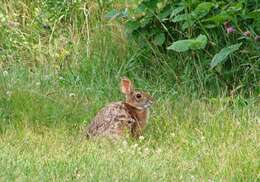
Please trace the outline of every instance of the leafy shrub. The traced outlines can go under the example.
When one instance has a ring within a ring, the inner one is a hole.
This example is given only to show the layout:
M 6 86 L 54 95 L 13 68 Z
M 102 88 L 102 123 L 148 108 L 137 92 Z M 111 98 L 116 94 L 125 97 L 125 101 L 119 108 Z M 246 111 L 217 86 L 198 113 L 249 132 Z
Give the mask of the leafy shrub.
M 199 0 L 185 0 L 179 1 L 167 0 L 163 3 L 158 0 L 143 0 L 134 12 L 134 18 L 127 21 L 126 26 L 128 31 L 136 40 L 141 39 L 139 43 L 143 44 L 148 40 L 156 45 L 161 45 L 164 43 L 168 44 L 183 37 L 190 38 L 199 33 L 203 33 L 211 37 L 210 32 L 213 31 L 219 30 L 225 22 L 235 25 L 241 34 L 243 30 L 251 30 L 253 35 L 260 34 L 260 21 L 258 17 L 260 14 L 260 4 L 255 1 L 250 1 L 246 0 L 242 1 L 216 1 L 206 2 Z M 142 41 L 144 37 L 146 41 Z
M 162 1 L 156 0 L 143 0 L 136 8 L 132 10 L 133 14 L 126 20 L 126 30 L 130 39 L 135 41 L 143 48 L 157 47 L 165 55 L 170 56 L 170 62 L 174 56 L 178 60 L 183 61 L 183 54 L 187 60 L 190 61 L 200 60 L 198 64 L 202 65 L 203 70 L 198 70 L 195 66 L 193 72 L 204 71 L 208 72 L 201 78 L 206 85 L 211 84 L 216 80 L 231 92 L 239 88 L 243 88 L 247 91 L 255 90 L 259 88 L 260 80 L 260 46 L 259 42 L 260 24 L 260 3 L 256 0 L 226 1 L 215 1 L 187 0 L 166 0 Z M 180 70 L 177 66 L 174 70 Z M 186 66 L 191 63 L 186 62 Z

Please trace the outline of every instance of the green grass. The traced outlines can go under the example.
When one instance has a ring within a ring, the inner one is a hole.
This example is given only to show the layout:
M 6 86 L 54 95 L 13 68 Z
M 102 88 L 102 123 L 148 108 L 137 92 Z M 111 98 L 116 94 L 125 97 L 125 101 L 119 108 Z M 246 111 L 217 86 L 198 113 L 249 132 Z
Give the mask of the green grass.
M 231 98 L 226 97 L 198 99 L 191 99 L 180 94 L 176 96 L 163 95 L 159 97 L 152 110 L 149 124 L 144 133 L 144 140 L 138 141 L 127 139 L 114 144 L 107 142 L 94 142 L 86 140 L 83 136 L 83 130 L 98 109 L 111 100 L 117 100 L 121 98 L 115 86 L 115 95 L 111 98 L 106 94 L 98 93 L 92 96 L 92 91 L 70 86 L 65 86 L 54 78 L 50 78 L 53 85 L 49 84 L 45 85 L 43 80 L 40 85 L 36 84 L 38 77 L 25 76 L 31 80 L 25 82 L 25 77 L 13 85 L 11 79 L 16 79 L 20 76 L 15 76 L 10 73 L 4 79 L 10 93 L 1 92 L 0 103 L 1 112 L 0 159 L 0 178 L 5 181 L 19 180 L 26 181 L 72 180 L 107 181 L 121 180 L 142 181 L 170 181 L 174 180 L 189 181 L 194 180 L 199 181 L 204 180 L 225 181 L 258 181 L 260 165 L 259 154 L 259 139 L 260 135 L 259 126 L 260 119 L 259 110 L 259 103 L 254 99 L 245 99 L 241 97 Z M 76 96 L 69 96 L 72 92 Z
M 100 14 L 105 13 L 105 9 L 98 7 L 96 3 L 89 1 L 90 15 L 88 20 L 83 12 L 85 5 L 80 3 L 72 7 L 65 19 L 56 18 L 49 9 L 44 9 L 40 2 L 18 1 L 1 1 L 0 14 L 0 49 L 0 181 L 185 181 L 260 181 L 260 125 L 259 98 L 255 96 L 247 98 L 241 95 L 235 95 L 227 96 L 225 89 L 220 88 L 213 94 L 201 85 L 197 85 L 189 68 L 182 70 L 174 69 L 178 61 L 167 62 L 167 58 L 160 54 L 142 59 L 143 50 L 126 41 L 122 25 L 100 18 Z M 124 139 L 115 143 L 107 141 L 90 141 L 83 137 L 84 128 L 91 120 L 97 111 L 107 103 L 124 99 L 119 90 L 119 78 L 126 75 L 133 80 L 137 88 L 147 90 L 154 96 L 156 101 L 152 108 L 150 120 L 144 134 L 144 140 Z M 52 27 L 52 31 L 46 30 L 41 26 L 46 23 Z M 198 78 L 206 73 L 198 73 Z M 48 19 L 49 15 L 54 19 Z
M 180 180 L 189 181 L 194 180 L 199 181 L 204 180 L 223 181 L 257 181 L 259 173 L 259 132 L 259 114 L 257 117 L 257 108 L 252 106 L 230 108 L 225 101 L 215 100 L 207 104 L 200 101 L 191 101 L 188 105 L 181 103 L 172 104 L 166 103 L 158 103 L 153 110 L 151 120 L 145 132 L 144 139 L 138 141 L 126 139 L 115 144 L 104 142 L 94 142 L 86 140 L 82 135 L 84 124 L 70 125 L 61 124 L 50 127 L 33 123 L 23 118 L 19 122 L 24 126 L 18 129 L 10 126 L 1 134 L 0 143 L 1 152 L 0 157 L 0 176 L 3 181 L 21 180 L 25 181 L 29 180 L 34 181 L 65 180 L 112 181 L 116 180 L 125 181 L 165 181 Z M 43 111 L 39 111 L 34 115 L 43 115 Z M 44 121 L 47 117 L 41 119 Z M 64 111 L 64 115 L 68 113 Z

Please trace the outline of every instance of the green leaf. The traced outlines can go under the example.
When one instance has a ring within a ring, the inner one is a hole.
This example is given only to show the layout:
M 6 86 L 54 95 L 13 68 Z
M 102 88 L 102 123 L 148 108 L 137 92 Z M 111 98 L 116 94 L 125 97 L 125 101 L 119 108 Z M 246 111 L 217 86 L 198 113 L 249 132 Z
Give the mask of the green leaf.
M 211 9 L 213 6 L 214 8 L 214 3 L 206 2 L 202 2 L 204 3 L 201 3 L 197 6 L 193 12 L 192 12 L 195 17 L 196 15 L 196 18 L 201 18 L 207 15 Z
M 165 41 L 166 37 L 165 39 L 165 34 L 164 33 L 160 33 L 155 36 L 153 41 L 155 45 L 161 46 Z
M 216 66 L 226 60 L 227 57 L 231 54 L 239 49 L 242 44 L 243 43 L 240 43 L 236 44 L 226 47 L 222 49 L 221 50 L 221 51 L 214 56 L 210 64 L 210 66 L 211 68 L 209 69 L 212 69 Z
M 186 8 L 182 7 L 178 7 L 174 9 L 173 8 L 170 18 L 171 18 L 178 14 Z
M 226 12 L 232 13 L 236 13 L 242 10 L 243 6 L 241 2 L 237 2 L 239 3 L 234 4 L 226 10 L 228 11 Z
M 175 42 L 170 46 L 167 49 L 173 50 L 179 52 L 183 52 L 187 51 L 191 49 L 192 50 L 204 49 L 207 43 L 207 37 L 204 35 L 200 35 L 195 39 L 180 40 Z
M 129 20 L 126 24 L 126 29 L 131 32 L 135 30 L 136 30 L 141 26 L 139 22 L 130 20 L 130 22 Z
M 204 49 L 206 47 L 207 43 L 207 37 L 204 35 L 199 35 L 196 39 L 191 47 L 191 49 L 195 49 L 193 50 L 200 49 Z
M 159 0 L 144 0 L 142 3 L 148 8 L 152 10 L 155 10 L 157 6 Z
M 208 14 L 211 9 L 214 5 L 214 3 L 204 2 L 202 3 L 200 3 L 196 8 L 196 9 L 189 14 L 183 17 L 183 15 L 179 15 L 174 18 L 173 21 L 174 22 L 185 21 L 182 25 L 182 30 L 185 30 L 190 27 L 194 25 L 196 21 L 196 19 L 200 19 Z
M 190 27 L 194 25 L 195 21 L 193 20 L 189 20 L 191 19 L 188 20 L 184 22 L 183 22 L 182 26 L 182 30 L 185 30 Z
M 192 43 L 192 40 L 180 40 L 175 42 L 173 44 L 167 48 L 168 49 L 173 50 L 179 52 L 184 52 L 189 50 Z
M 191 18 L 191 15 L 189 14 L 183 14 L 175 16 L 175 18 L 171 21 L 173 22 L 177 22 L 184 21 Z
M 146 6 L 145 5 L 141 3 L 142 4 L 137 5 L 139 6 L 133 11 L 138 14 L 139 13 L 144 13 L 146 8 Z
M 160 20 L 162 20 L 167 17 L 172 13 L 172 8 L 170 7 L 166 7 L 168 8 L 165 8 L 160 12 L 158 16 Z
M 204 22 L 213 22 L 218 25 L 223 24 L 224 22 L 229 20 L 233 18 L 227 13 L 228 12 L 223 11 L 222 12 L 216 15 L 210 17 L 207 19 L 201 21 Z

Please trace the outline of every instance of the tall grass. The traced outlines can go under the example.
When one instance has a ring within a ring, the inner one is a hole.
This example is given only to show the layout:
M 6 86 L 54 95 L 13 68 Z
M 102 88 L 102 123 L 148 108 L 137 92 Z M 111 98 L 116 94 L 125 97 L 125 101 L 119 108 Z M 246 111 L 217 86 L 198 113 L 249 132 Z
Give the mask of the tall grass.
M 175 65 L 179 63 L 157 52 L 154 56 L 144 54 L 143 50 L 130 43 L 126 40 L 123 26 L 113 21 L 109 21 L 104 18 L 107 8 L 116 4 L 99 4 L 95 1 L 78 1 L 65 5 L 60 0 L 54 6 L 55 1 L 6 1 L 2 0 L 0 8 L 0 166 L 0 180 L 7 181 L 39 181 L 63 181 L 67 180 L 94 181 L 156 181 L 192 181 L 210 180 L 217 181 L 257 181 L 259 177 L 259 118 L 259 101 L 257 97 L 245 98 L 241 95 L 227 97 L 222 88 L 213 93 L 192 81 L 193 76 L 188 67 L 183 70 L 176 70 Z M 118 87 L 120 77 L 125 75 L 134 81 L 137 88 L 147 90 L 155 97 L 156 101 L 153 107 L 149 123 L 145 131 L 143 140 L 126 139 L 115 144 L 103 141 L 97 142 L 88 141 L 83 136 L 84 127 L 89 123 L 97 111 L 108 102 L 123 99 Z M 197 72 L 198 76 L 205 76 L 205 73 Z M 59 7 L 58 13 L 53 7 Z

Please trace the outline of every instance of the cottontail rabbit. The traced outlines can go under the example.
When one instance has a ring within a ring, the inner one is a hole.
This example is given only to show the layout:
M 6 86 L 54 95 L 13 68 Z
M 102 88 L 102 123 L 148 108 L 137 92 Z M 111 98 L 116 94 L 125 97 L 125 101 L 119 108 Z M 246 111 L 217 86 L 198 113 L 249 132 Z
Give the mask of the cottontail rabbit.
M 141 135 L 146 125 L 148 118 L 149 112 L 149 108 L 151 105 L 153 100 L 151 96 L 145 92 L 135 91 L 133 86 L 130 80 L 124 77 L 121 81 L 121 89 L 122 93 L 126 95 L 126 100 L 121 102 L 115 102 L 111 103 L 106 106 L 100 111 L 97 114 L 93 120 L 87 128 L 86 131 L 87 136 L 91 138 L 100 137 L 118 138 L 124 135 L 126 130 L 132 137 L 137 138 Z

